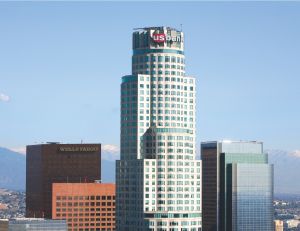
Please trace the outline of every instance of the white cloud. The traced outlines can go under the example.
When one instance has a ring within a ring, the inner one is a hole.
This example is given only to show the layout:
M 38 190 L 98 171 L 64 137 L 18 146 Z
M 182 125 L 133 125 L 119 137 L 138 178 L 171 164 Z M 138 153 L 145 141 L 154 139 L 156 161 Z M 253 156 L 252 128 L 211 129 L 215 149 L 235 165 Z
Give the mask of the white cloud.
M 26 153 L 26 147 L 16 147 L 12 148 L 9 148 L 10 150 L 18 153 L 23 154 L 25 155 Z
M 275 157 L 286 157 L 284 158 L 293 157 L 300 158 L 300 150 L 289 151 L 281 150 L 274 150 L 270 149 L 272 150 L 266 150 L 266 154 L 267 153 L 272 156 Z
M 5 93 L 0 93 L 0 101 L 7 102 L 11 99 L 10 98 L 9 96 L 4 94 Z
M 106 144 L 102 145 L 102 158 L 106 160 L 113 161 L 119 159 L 120 159 L 120 150 L 119 146 L 111 144 Z
M 120 151 L 118 146 L 117 145 L 109 144 L 105 144 L 101 146 L 103 152 L 119 153 L 119 151 Z
M 300 150 L 295 150 L 291 152 L 288 154 L 291 156 L 300 158 Z

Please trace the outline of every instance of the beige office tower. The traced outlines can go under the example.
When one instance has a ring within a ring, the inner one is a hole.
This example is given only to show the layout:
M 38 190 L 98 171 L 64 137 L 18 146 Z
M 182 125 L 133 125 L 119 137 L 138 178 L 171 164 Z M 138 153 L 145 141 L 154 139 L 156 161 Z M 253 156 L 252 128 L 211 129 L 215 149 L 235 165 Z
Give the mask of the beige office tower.
M 116 176 L 116 225 L 118 231 L 140 231 L 144 230 L 177 231 L 201 231 L 201 161 L 196 159 L 195 131 L 196 113 L 196 95 L 195 78 L 186 76 L 185 71 L 184 40 L 183 32 L 169 27 L 149 27 L 136 30 L 133 34 L 132 75 L 122 77 L 121 92 L 121 160 L 117 161 Z
M 279 220 L 274 220 L 274 223 L 275 231 L 283 231 L 284 230 L 283 228 L 284 224 L 283 226 L 283 221 Z

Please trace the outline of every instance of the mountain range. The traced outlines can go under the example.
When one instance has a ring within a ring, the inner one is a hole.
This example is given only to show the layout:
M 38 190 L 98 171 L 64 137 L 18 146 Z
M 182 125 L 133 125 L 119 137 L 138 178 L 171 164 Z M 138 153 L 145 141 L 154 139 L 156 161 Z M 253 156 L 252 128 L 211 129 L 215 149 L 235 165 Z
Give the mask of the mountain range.
M 0 147 L 0 188 L 3 188 L 15 190 L 23 190 L 25 189 L 26 169 L 26 157 L 20 153 L 14 152 L 8 149 Z
M 269 163 L 274 164 L 274 190 L 276 194 L 280 193 L 287 194 L 295 194 L 300 195 L 300 182 L 299 178 L 300 170 L 300 151 L 289 152 L 281 150 L 268 150 L 266 151 L 269 155 Z
M 274 177 L 275 193 L 300 194 L 300 183 L 299 179 L 300 167 L 300 152 L 289 152 L 281 150 L 268 150 L 265 152 L 269 153 L 269 163 L 274 164 Z M 12 151 L 8 149 L 0 147 L 0 188 L 5 188 L 15 190 L 25 190 L 26 156 L 17 152 Z M 108 152 L 102 152 L 102 174 L 102 182 L 115 182 L 115 159 L 119 156 Z

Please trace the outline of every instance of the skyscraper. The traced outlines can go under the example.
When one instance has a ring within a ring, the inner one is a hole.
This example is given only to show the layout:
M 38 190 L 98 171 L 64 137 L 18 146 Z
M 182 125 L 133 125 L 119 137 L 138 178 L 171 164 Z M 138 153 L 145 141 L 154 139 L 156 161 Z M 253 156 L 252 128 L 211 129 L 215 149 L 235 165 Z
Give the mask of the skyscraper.
M 70 144 L 48 143 L 50 144 L 32 145 L 27 146 L 26 153 L 26 217 L 52 218 L 52 183 L 79 183 L 81 182 L 92 183 L 96 180 L 101 180 L 101 144 Z
M 202 143 L 201 148 L 201 152 L 203 167 L 203 176 L 202 180 L 203 190 L 203 231 L 274 231 L 273 222 L 273 165 L 268 164 L 268 156 L 263 151 L 263 145 L 261 142 L 223 141 L 221 142 L 210 142 Z
M 195 160 L 195 125 L 196 117 L 195 102 L 196 98 L 195 79 L 185 75 L 184 39 L 183 32 L 169 27 L 148 27 L 139 29 L 133 33 L 132 75 L 122 77 L 121 92 L 121 160 L 117 161 L 116 176 L 116 225 L 118 231 L 167 230 L 173 231 L 178 230 L 201 231 L 201 160 Z

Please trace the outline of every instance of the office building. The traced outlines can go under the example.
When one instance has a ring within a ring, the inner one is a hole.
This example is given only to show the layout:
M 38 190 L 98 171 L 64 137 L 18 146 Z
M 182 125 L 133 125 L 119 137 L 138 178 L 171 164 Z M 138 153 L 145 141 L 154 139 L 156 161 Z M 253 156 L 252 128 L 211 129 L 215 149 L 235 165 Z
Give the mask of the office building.
M 52 183 L 68 183 L 93 182 L 101 179 L 101 144 L 68 144 L 50 143 L 48 144 L 33 145 L 27 146 L 26 154 L 26 217 L 32 217 L 51 218 L 52 214 Z
M 39 218 L 17 218 L 15 219 L 1 219 L 0 222 L 0 231 L 67 231 L 67 224 L 65 220 L 55 220 Z
M 273 221 L 273 165 L 268 164 L 268 156 L 263 151 L 263 145 L 261 142 L 225 141 L 220 142 L 206 142 L 201 144 L 201 152 L 203 167 L 202 171 L 203 175 L 202 181 L 203 189 L 203 231 L 270 231 L 274 230 Z
M 287 219 L 289 220 L 285 220 L 284 224 L 284 228 L 285 226 L 288 230 L 291 229 L 295 229 L 300 228 L 300 220 L 296 219 Z
M 69 231 L 80 231 L 91 230 L 111 231 L 115 231 L 115 184 L 107 183 L 53 183 L 52 204 L 52 215 L 53 219 L 63 219 L 67 220 L 68 228 Z
M 283 221 L 281 220 L 274 220 L 274 225 L 275 229 L 273 230 L 278 231 L 283 231 L 284 229 L 283 230 L 284 226 Z
M 135 30 L 133 34 L 132 74 L 123 77 L 121 87 L 121 160 L 117 161 L 116 176 L 116 225 L 118 231 L 167 230 L 197 231 L 201 230 L 201 161 L 196 159 L 195 131 L 196 111 L 196 93 L 195 78 L 185 75 L 184 37 L 183 32 L 169 27 L 148 27 Z

